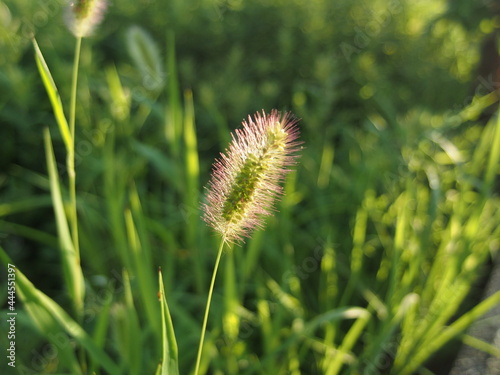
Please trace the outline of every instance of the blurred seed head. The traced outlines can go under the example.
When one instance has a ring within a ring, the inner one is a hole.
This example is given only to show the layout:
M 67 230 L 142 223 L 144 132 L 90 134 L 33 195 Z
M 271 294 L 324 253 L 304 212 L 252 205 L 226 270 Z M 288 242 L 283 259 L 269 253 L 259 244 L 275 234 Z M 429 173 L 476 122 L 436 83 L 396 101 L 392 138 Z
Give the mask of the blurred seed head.
M 138 26 L 131 26 L 126 33 L 126 39 L 127 49 L 129 54 L 142 75 L 144 87 L 149 90 L 160 90 L 164 85 L 166 76 L 163 69 L 164 63 L 161 57 L 160 50 L 152 36 L 145 30 Z
M 273 109 L 270 114 L 257 112 L 253 117 L 249 116 L 247 121 L 243 121 L 243 128 L 235 131 L 228 149 L 213 165 L 213 172 L 207 188 L 206 199 L 207 203 L 202 205 L 204 212 L 203 219 L 228 242 L 238 242 L 251 235 L 252 231 L 263 226 L 264 216 L 272 214 L 274 201 L 282 195 L 283 190 L 280 185 L 286 175 L 296 163 L 301 142 L 298 141 L 299 131 L 297 125 L 299 119 L 289 112 L 283 114 Z
M 107 8 L 107 0 L 70 0 L 67 6 L 66 6 L 64 19 L 69 30 L 77 37 L 86 37 L 90 36 L 101 22 L 104 16 L 104 14 Z

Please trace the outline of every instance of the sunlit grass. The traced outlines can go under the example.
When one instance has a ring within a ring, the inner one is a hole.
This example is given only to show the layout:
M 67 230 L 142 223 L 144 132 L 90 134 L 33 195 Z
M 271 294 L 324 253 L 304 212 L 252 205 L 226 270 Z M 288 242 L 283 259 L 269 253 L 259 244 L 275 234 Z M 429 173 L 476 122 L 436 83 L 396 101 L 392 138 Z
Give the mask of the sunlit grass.
M 201 56 L 217 44 L 203 36 L 226 35 L 222 26 L 244 32 L 249 26 L 242 22 L 254 12 L 264 20 L 273 9 L 250 5 L 224 8 L 220 3 L 196 7 L 200 20 L 179 5 L 177 26 L 155 31 L 159 16 L 151 4 L 151 28 L 135 26 L 118 17 L 124 9 L 141 11 L 126 1 L 111 9 L 109 24 L 102 25 L 102 33 L 116 33 L 114 19 L 122 26 L 123 51 L 103 57 L 98 40 L 83 41 L 79 75 L 84 99 L 69 110 L 79 91 L 72 84 L 74 38 L 39 31 L 34 46 L 12 38 L 18 48 L 28 48 L 26 55 L 33 68 L 24 80 L 35 88 L 29 95 L 18 77 L 27 66 L 11 67 L 0 76 L 17 86 L 18 98 L 30 111 L 21 111 L 1 96 L 4 116 L 19 126 L 30 112 L 44 125 L 25 133 L 44 146 L 29 155 L 41 162 L 9 168 L 9 200 L 0 201 L 0 226 L 8 236 L 2 243 L 0 259 L 3 264 L 17 262 L 18 360 L 21 371 L 44 373 L 101 374 L 193 374 L 207 294 L 220 240 L 203 225 L 200 209 L 213 158 L 228 145 L 231 132 L 248 112 L 276 107 L 301 116 L 301 132 L 305 145 L 300 165 L 284 180 L 284 195 L 272 217 L 240 249 L 222 252 L 199 368 L 199 374 L 428 374 L 435 371 L 431 359 L 441 360 L 443 347 L 461 341 L 498 357 L 498 351 L 488 343 L 466 335 L 467 328 L 500 301 L 499 293 L 481 301 L 473 294 L 500 246 L 498 179 L 500 156 L 500 126 L 497 97 L 491 93 L 440 110 L 456 83 L 443 87 L 442 103 L 433 106 L 418 96 L 427 81 L 438 86 L 460 46 L 451 43 L 442 54 L 436 38 L 424 57 L 440 66 L 381 64 L 378 47 L 391 43 L 391 56 L 410 61 L 415 52 L 405 50 L 427 41 L 424 31 L 444 7 L 444 1 L 428 9 L 425 20 L 409 13 L 389 20 L 385 28 L 346 63 L 339 51 L 321 50 L 307 66 L 308 46 L 333 35 L 331 22 L 312 22 L 330 9 L 326 3 L 316 1 L 307 15 L 309 3 L 299 2 L 284 11 L 290 16 L 280 32 L 273 60 L 266 60 L 257 48 L 250 62 L 240 41 L 226 55 L 227 64 L 221 71 L 217 53 L 213 70 L 190 58 L 184 18 L 191 14 L 190 25 L 206 26 L 198 42 Z M 351 22 L 362 13 L 357 2 L 337 26 L 353 44 Z M 470 75 L 473 59 L 462 55 L 450 77 Z M 457 25 L 459 45 L 473 43 L 477 39 Z M 36 259 L 51 265 L 41 270 L 28 259 L 28 246 L 37 250 Z M 67 155 L 75 158 L 76 180 L 70 181 Z M 412 100 L 399 109 L 408 86 Z M 450 34 L 438 25 L 439 36 L 446 39 Z M 278 72 L 269 61 L 281 64 Z M 10 241 L 12 235 L 27 242 Z M 76 230 L 80 252 L 75 250 Z M 293 22 L 302 22 L 297 32 Z

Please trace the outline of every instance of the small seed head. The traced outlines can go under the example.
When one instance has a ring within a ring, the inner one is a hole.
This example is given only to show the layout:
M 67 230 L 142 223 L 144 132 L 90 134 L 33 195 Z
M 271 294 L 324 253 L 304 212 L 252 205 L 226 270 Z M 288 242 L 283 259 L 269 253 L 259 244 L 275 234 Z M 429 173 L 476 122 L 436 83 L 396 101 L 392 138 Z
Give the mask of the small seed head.
M 232 140 L 226 152 L 214 163 L 212 176 L 207 188 L 206 203 L 202 205 L 204 212 L 203 219 L 228 242 L 242 241 L 244 237 L 249 237 L 254 229 L 263 227 L 263 217 L 272 213 L 274 201 L 282 195 L 281 183 L 298 157 L 297 152 L 300 148 L 298 140 L 299 132 L 296 124 L 299 120 L 289 112 L 282 115 L 278 110 L 272 110 L 270 114 L 256 112 L 253 118 L 249 116 L 247 121 L 243 121 L 243 128 L 235 131 L 232 135 Z
M 77 37 L 86 37 L 91 35 L 95 29 L 101 22 L 104 16 L 104 14 L 107 8 L 107 0 L 70 0 L 65 11 L 65 22 L 69 30 Z

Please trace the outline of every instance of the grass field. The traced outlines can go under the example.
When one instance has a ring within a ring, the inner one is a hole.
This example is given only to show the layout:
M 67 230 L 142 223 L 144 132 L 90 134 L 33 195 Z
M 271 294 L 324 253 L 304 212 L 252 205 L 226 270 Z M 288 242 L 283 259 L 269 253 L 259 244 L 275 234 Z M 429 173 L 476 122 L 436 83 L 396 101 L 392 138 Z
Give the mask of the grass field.
M 116 1 L 109 4 L 103 20 L 91 37 L 75 38 L 62 21 L 66 5 L 62 0 L 0 0 L 0 168 L 1 350 L 1 374 L 193 374 L 209 287 L 220 239 L 200 218 L 213 162 L 226 149 L 241 121 L 258 111 L 292 111 L 300 120 L 301 158 L 283 183 L 284 194 L 272 216 L 246 242 L 225 247 L 215 283 L 199 374 L 344 374 L 447 375 L 462 341 L 499 358 L 500 348 L 467 335 L 467 329 L 500 301 L 500 292 L 482 300 L 483 290 L 500 245 L 499 174 L 500 149 L 499 84 L 494 72 L 479 71 L 485 58 L 482 42 L 491 38 L 499 46 L 500 17 L 492 2 L 442 1 L 304 1 L 260 0 Z

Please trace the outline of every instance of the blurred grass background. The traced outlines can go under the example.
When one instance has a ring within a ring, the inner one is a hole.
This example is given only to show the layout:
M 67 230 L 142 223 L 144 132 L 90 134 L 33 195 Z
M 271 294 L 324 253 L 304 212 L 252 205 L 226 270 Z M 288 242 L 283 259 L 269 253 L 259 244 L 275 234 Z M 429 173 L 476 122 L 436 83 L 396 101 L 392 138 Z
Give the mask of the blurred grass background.
M 212 374 L 362 374 L 445 374 L 449 370 L 464 330 L 452 325 L 474 310 L 499 244 L 498 153 L 497 95 L 500 81 L 498 47 L 500 8 L 498 1 L 371 1 L 193 0 L 181 1 L 125 0 L 111 3 L 106 18 L 94 37 L 83 40 L 77 108 L 76 158 L 81 257 L 86 286 L 84 328 L 125 374 L 152 374 L 161 356 L 160 316 L 157 298 L 157 268 L 161 266 L 179 349 L 180 374 L 191 372 L 217 240 L 200 220 L 199 203 L 214 160 L 244 117 L 261 109 L 292 110 L 299 118 L 305 147 L 299 168 L 286 182 L 286 194 L 264 231 L 258 232 L 245 245 L 225 255 L 214 298 L 208 331 L 204 370 Z M 0 194 L 0 243 L 19 269 L 41 290 L 69 312 L 71 304 L 64 285 L 43 142 L 43 129 L 49 126 L 61 181 L 66 181 L 64 146 L 35 62 L 30 35 L 35 35 L 59 90 L 64 106 L 68 109 L 74 40 L 62 22 L 63 1 L 0 1 Z M 18 355 L 26 373 L 74 373 L 75 359 L 64 343 L 77 344 L 53 321 L 38 329 L 26 312 L 19 313 Z M 87 357 L 88 369 L 108 373 Z

